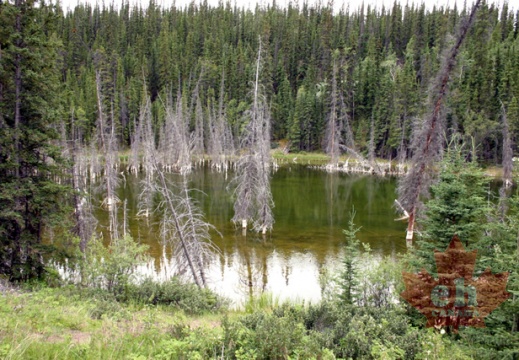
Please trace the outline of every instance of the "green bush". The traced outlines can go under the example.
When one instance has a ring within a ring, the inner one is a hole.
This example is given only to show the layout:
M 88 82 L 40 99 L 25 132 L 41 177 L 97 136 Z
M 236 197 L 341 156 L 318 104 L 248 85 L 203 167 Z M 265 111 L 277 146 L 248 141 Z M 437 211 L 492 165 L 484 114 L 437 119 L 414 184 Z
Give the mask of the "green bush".
M 162 360 L 199 360 L 220 358 L 221 352 L 221 335 L 216 329 L 193 329 L 184 338 L 176 338 L 164 340 L 157 345 L 155 354 L 153 354 L 153 359 Z
M 281 314 L 267 313 L 263 311 L 258 311 L 251 314 L 246 315 L 234 321 L 224 320 L 223 324 L 225 337 L 224 342 L 227 356 L 232 359 L 281 359 L 294 358 L 309 359 L 314 358 L 322 352 L 322 348 L 319 339 L 313 334 L 308 333 L 298 315 L 287 313 Z
M 120 295 L 131 282 L 137 267 L 146 262 L 149 258 L 145 255 L 148 246 L 136 243 L 130 236 L 127 235 L 118 239 L 113 239 L 109 246 L 105 247 L 100 239 L 94 239 L 89 243 L 84 255 L 79 262 L 79 268 L 81 276 L 81 284 L 86 287 L 95 288 L 102 288 L 115 295 Z
M 182 282 L 176 277 L 166 282 L 161 283 L 150 279 L 146 279 L 140 283 L 136 284 L 128 284 L 123 299 L 128 302 L 134 302 L 142 304 L 163 305 L 173 306 L 190 314 L 197 314 L 209 311 L 214 311 L 222 308 L 225 304 L 225 300 L 210 290 L 208 289 L 199 289 L 196 285 Z

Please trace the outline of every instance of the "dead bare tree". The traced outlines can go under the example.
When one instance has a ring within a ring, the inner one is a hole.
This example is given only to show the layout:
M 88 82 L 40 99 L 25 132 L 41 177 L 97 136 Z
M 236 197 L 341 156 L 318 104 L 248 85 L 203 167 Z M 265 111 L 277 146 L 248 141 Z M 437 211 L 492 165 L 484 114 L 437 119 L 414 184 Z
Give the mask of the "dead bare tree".
M 160 163 L 154 143 L 151 125 L 151 115 L 149 111 L 150 100 L 148 98 L 140 112 L 146 114 L 143 120 L 143 167 L 146 173 L 140 198 L 141 213 L 145 208 L 147 217 L 154 194 L 158 195 L 160 199 L 156 212 L 162 214 L 161 231 L 164 243 L 173 247 L 175 257 L 180 271 L 188 270 L 191 274 L 195 283 L 200 287 L 205 287 L 207 282 L 205 270 L 208 259 L 218 250 L 211 241 L 210 231 L 215 230 L 213 226 L 206 222 L 201 211 L 190 195 L 185 177 L 180 188 L 179 188 L 166 178 L 164 165 Z
M 179 90 L 175 106 L 173 106 L 173 102 L 170 98 L 165 106 L 166 115 L 163 128 L 160 134 L 159 149 L 162 161 L 162 168 L 168 171 L 175 170 L 181 173 L 189 173 L 192 169 L 191 157 L 187 122 L 187 118 L 184 113 L 182 95 Z
M 140 195 L 138 216 L 142 216 L 147 218 L 150 216 L 152 207 L 153 193 L 149 191 L 154 180 L 154 172 L 155 168 L 154 164 L 156 160 L 157 154 L 152 126 L 151 104 L 151 100 L 149 96 L 147 96 L 145 101 L 141 106 L 139 120 L 139 131 L 140 137 L 138 141 L 139 146 L 137 150 L 142 156 L 141 166 L 144 171 L 144 180 L 145 185 L 143 190 Z
M 175 185 L 167 180 L 163 170 L 155 163 L 155 172 L 157 176 L 157 181 L 146 185 L 150 186 L 149 192 L 158 194 L 161 198 L 158 211 L 162 214 L 161 229 L 163 238 L 166 244 L 173 247 L 175 257 L 180 271 L 187 269 L 191 274 L 195 283 L 200 287 L 205 287 L 207 282 L 205 270 L 208 259 L 218 250 L 211 240 L 210 231 L 215 229 L 212 225 L 206 222 L 202 213 L 190 195 L 185 178 L 180 188 L 175 191 Z
M 141 139 L 142 133 L 141 122 L 139 118 L 139 122 L 135 124 L 134 130 L 131 136 L 131 155 L 129 159 L 129 163 L 127 168 L 128 172 L 138 174 L 140 167 L 140 159 Z
M 506 110 L 503 104 L 501 102 L 502 112 L 502 125 L 503 147 L 502 161 L 503 171 L 503 184 L 506 189 L 512 185 L 513 185 L 512 179 L 513 161 L 513 153 L 512 144 Z
M 415 222 L 421 204 L 420 196 L 427 192 L 433 178 L 433 170 L 432 165 L 440 158 L 443 147 L 441 137 L 444 121 L 442 111 L 449 84 L 449 78 L 456 64 L 456 57 L 469 29 L 474 21 L 477 10 L 482 0 L 477 0 L 473 7 L 469 16 L 465 18 L 458 30 L 454 44 L 443 59 L 440 69 L 432 85 L 429 98 L 431 110 L 423 122 L 414 128 L 412 145 L 413 153 L 409 170 L 406 176 L 399 181 L 398 189 L 399 201 L 409 214 L 406 239 L 409 243 L 413 238 Z
M 357 151 L 351 126 L 348 111 L 343 93 L 338 87 L 337 82 L 339 77 L 339 67 L 336 59 L 334 59 L 332 73 L 332 89 L 330 95 L 330 110 L 328 114 L 326 133 L 325 139 L 326 143 L 326 152 L 331 158 L 330 164 L 324 167 L 327 171 L 332 171 L 336 170 L 351 171 L 348 159 L 341 170 L 338 166 L 338 160 L 341 150 L 354 157 L 358 165 L 356 171 L 375 173 L 381 174 L 382 171 L 376 162 L 373 154 L 368 161 L 364 156 Z M 374 146 L 370 146 L 370 156 L 371 150 Z
M 224 86 L 225 82 L 224 73 L 222 72 L 220 88 L 219 102 L 217 108 L 208 109 L 210 114 L 209 121 L 209 144 L 208 148 L 211 159 L 211 165 L 214 170 L 227 172 L 229 166 L 229 161 L 235 153 L 234 141 L 231 129 L 226 120 L 226 117 L 224 103 Z
M 118 198 L 115 191 L 119 181 L 117 169 L 117 143 L 115 131 L 115 125 L 113 117 L 113 111 L 111 111 L 111 115 L 108 119 L 105 112 L 102 92 L 101 77 L 100 71 L 96 69 L 97 108 L 98 106 L 97 134 L 98 142 L 100 146 L 104 162 L 104 172 L 102 180 L 102 187 L 104 188 L 106 195 L 102 203 L 109 210 L 110 230 L 112 238 L 119 238 L 118 229 L 117 206 Z
M 235 181 L 237 185 L 235 192 L 236 199 L 234 206 L 235 213 L 232 221 L 236 224 L 241 223 L 242 228 L 246 228 L 248 221 L 252 220 L 254 229 L 265 234 L 267 230 L 271 230 L 274 222 L 272 211 L 274 205 L 270 188 L 270 113 L 259 82 L 259 77 L 261 66 L 261 40 L 256 65 L 256 76 L 254 85 L 253 100 L 252 106 L 245 114 L 249 121 L 241 136 L 240 146 L 244 154 L 238 161 Z
M 340 110 L 340 97 L 338 93 L 339 91 L 337 87 L 337 79 L 338 69 L 337 60 L 334 57 L 332 71 L 332 87 L 330 95 L 330 109 L 327 116 L 327 122 L 325 138 L 325 148 L 326 152 L 330 157 L 330 165 L 337 167 L 340 153 L 341 133 L 343 125 L 340 122 L 341 119 L 339 114 Z
M 192 94 L 191 100 L 190 111 L 190 115 L 193 114 L 194 118 L 194 125 L 193 130 L 190 135 L 190 149 L 193 155 L 197 156 L 199 160 L 203 160 L 203 156 L 205 152 L 204 139 L 204 116 L 203 112 L 202 103 L 199 94 L 200 90 L 200 86 L 204 72 L 204 69 L 202 68 L 200 75 Z
M 97 222 L 94 216 L 89 192 L 87 190 L 87 159 L 84 153 L 82 142 L 82 132 L 76 125 L 74 110 L 71 110 L 71 116 L 70 137 L 67 133 L 65 126 L 65 122 L 61 122 L 61 142 L 62 156 L 71 162 L 70 173 L 70 180 L 73 191 L 73 200 L 75 224 L 73 231 L 79 238 L 79 249 L 84 253 L 87 245 L 94 234 Z

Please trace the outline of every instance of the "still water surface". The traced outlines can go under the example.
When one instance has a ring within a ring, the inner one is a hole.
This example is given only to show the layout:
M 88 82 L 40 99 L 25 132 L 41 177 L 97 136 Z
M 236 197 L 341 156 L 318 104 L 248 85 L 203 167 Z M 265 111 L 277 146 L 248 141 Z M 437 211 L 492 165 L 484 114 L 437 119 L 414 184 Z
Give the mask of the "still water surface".
M 233 174 L 214 172 L 207 168 L 199 168 L 188 176 L 190 188 L 201 190 L 192 192 L 206 216 L 206 220 L 217 228 L 222 236 L 214 234 L 213 240 L 221 253 L 213 258 L 208 267 L 209 287 L 239 303 L 253 292 L 268 291 L 281 300 L 286 299 L 316 301 L 320 299 L 319 274 L 324 272 L 333 273 L 339 270 L 344 241 L 342 230 L 347 227 L 350 212 L 354 207 L 356 212 L 355 223 L 362 228 L 357 234 L 360 240 L 369 244 L 375 253 L 392 255 L 405 251 L 405 223 L 393 221 L 397 217 L 392 206 L 395 195 L 396 179 L 328 172 L 297 165 L 282 166 L 272 174 L 271 186 L 275 206 L 274 210 L 275 222 L 273 231 L 265 237 L 250 231 L 244 236 L 241 229 L 236 229 L 230 220 L 233 216 L 233 204 L 232 191 L 229 187 Z M 173 275 L 175 266 L 168 251 L 162 247 L 157 217 L 146 220 L 136 218 L 140 189 L 140 179 L 133 175 L 126 175 L 118 191 L 119 198 L 127 201 L 129 229 L 134 239 L 149 245 L 154 261 L 140 271 L 158 279 L 166 279 Z M 107 225 L 107 213 L 99 208 L 96 215 L 102 227 Z M 169 175 L 174 179 L 180 180 L 180 175 Z

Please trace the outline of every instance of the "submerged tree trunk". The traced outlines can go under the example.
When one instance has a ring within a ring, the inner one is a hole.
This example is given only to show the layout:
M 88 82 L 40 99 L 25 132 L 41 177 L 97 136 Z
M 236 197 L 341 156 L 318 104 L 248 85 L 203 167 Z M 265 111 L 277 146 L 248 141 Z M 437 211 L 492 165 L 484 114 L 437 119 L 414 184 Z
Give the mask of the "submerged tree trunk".
M 143 161 L 146 172 L 146 180 L 142 182 L 144 188 L 141 194 L 140 207 L 148 210 L 151 206 L 151 200 L 154 194 L 158 194 L 161 199 L 158 207 L 163 217 L 161 223 L 163 239 L 166 245 L 172 245 L 174 249 L 174 255 L 181 271 L 185 268 L 189 271 L 196 285 L 201 288 L 206 286 L 207 281 L 204 269 L 208 259 L 217 249 L 211 241 L 210 230 L 215 228 L 205 221 L 202 213 L 190 195 L 185 177 L 183 180 L 181 188 L 174 192 L 175 186 L 166 179 L 164 165 L 160 165 L 152 139 L 151 128 L 151 116 L 144 115 L 143 121 L 144 135 L 142 143 L 145 144 L 143 151 Z M 142 114 L 148 114 L 148 100 L 143 107 Z
M 87 190 L 86 175 L 85 157 L 83 153 L 82 138 L 80 131 L 76 127 L 74 118 L 74 114 L 72 111 L 71 124 L 72 149 L 69 151 L 72 164 L 71 170 L 72 185 L 74 192 L 73 198 L 74 204 L 74 212 L 76 223 L 75 232 L 78 236 L 80 241 L 79 246 L 81 252 L 85 253 L 88 242 L 90 241 L 94 234 L 97 222 L 93 215 L 93 211 L 89 193 Z M 67 144 L 64 145 L 69 149 Z

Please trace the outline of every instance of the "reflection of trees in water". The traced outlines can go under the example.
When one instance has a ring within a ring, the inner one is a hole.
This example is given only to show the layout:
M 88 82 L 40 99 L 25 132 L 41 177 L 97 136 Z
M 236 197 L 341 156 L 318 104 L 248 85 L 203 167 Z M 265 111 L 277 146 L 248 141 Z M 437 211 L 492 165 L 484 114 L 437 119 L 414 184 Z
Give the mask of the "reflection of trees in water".
M 199 189 L 205 192 L 194 192 L 193 196 L 207 215 L 207 221 L 214 224 L 226 236 L 223 240 L 213 237 L 223 254 L 211 258 L 209 262 L 213 277 L 225 282 L 226 288 L 233 286 L 244 295 L 251 293 L 250 284 L 253 293 L 261 293 L 262 289 L 282 289 L 287 286 L 292 289 L 300 278 L 300 268 L 309 269 L 308 264 L 297 262 L 301 255 L 311 254 L 319 268 L 327 267 L 331 261 L 340 261 L 343 236 L 341 232 L 347 220 L 347 215 L 353 204 L 358 211 L 358 225 L 363 227 L 359 237 L 364 241 L 369 241 L 374 249 L 382 249 L 386 255 L 405 248 L 405 242 L 394 242 L 394 237 L 388 241 L 385 237 L 388 229 L 395 231 L 392 213 L 387 216 L 394 198 L 394 189 L 389 178 L 380 179 L 367 176 L 337 173 L 332 174 L 291 165 L 291 169 L 282 167 L 273 176 L 272 187 L 277 206 L 275 210 L 278 223 L 276 230 L 264 241 L 261 235 L 256 239 L 249 234 L 249 239 L 242 238 L 229 220 L 232 215 L 232 205 L 231 192 L 226 190 L 231 173 L 226 180 L 225 173 L 212 171 L 210 167 L 198 168 L 189 175 L 189 187 Z M 158 212 L 147 218 L 136 218 L 138 195 L 141 191 L 140 175 L 126 174 L 126 180 L 117 191 L 117 197 L 128 200 L 130 233 L 138 241 L 149 245 L 151 254 L 155 259 L 152 267 L 159 278 L 175 272 L 171 259 L 171 250 L 164 250 L 160 244 L 160 232 L 157 224 L 162 215 Z M 107 210 L 97 209 L 96 214 L 102 226 L 108 226 Z M 179 174 L 166 174 L 172 180 L 181 178 Z
M 347 215 L 356 201 L 354 189 L 358 184 L 360 180 L 364 180 L 364 177 L 360 176 L 356 176 L 346 175 L 335 172 L 326 173 L 325 189 L 327 204 L 326 203 L 330 229 L 335 228 L 336 224 L 340 226 L 347 220 Z M 361 204 L 356 204 L 354 205 L 358 206 Z
M 204 191 L 204 193 L 194 194 L 199 205 L 206 215 L 210 223 L 215 224 L 224 224 L 228 223 L 231 216 L 231 208 L 230 193 L 227 189 L 229 182 L 227 172 L 211 171 L 210 167 L 206 167 L 200 169 L 200 173 L 194 172 L 190 177 L 190 187 L 196 189 L 200 189 Z
M 255 237 L 247 237 L 240 234 L 235 235 L 236 242 L 235 249 L 235 253 L 238 254 L 239 262 L 237 269 L 239 277 L 239 288 L 240 293 L 246 294 L 251 297 L 265 292 L 268 282 L 268 269 L 267 258 L 271 251 L 268 252 L 263 249 L 256 249 L 254 242 L 255 243 L 263 243 L 269 239 L 259 234 Z
M 292 272 L 292 268 L 288 263 L 287 259 L 284 259 L 284 263 L 282 267 L 281 268 L 283 278 L 284 276 L 285 281 L 285 285 L 288 286 L 289 284 L 289 279 Z
M 337 215 L 335 212 L 335 202 L 340 200 L 338 197 L 338 174 L 329 172 L 326 177 L 325 186 L 325 190 L 327 195 L 328 211 L 328 215 L 330 230 L 334 227 L 334 220 Z

